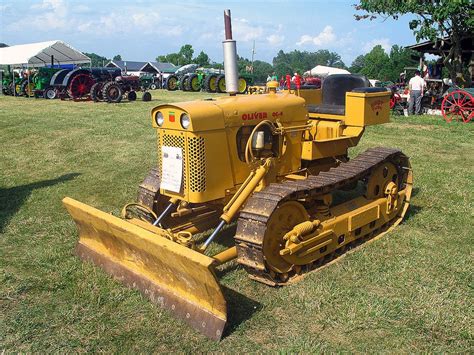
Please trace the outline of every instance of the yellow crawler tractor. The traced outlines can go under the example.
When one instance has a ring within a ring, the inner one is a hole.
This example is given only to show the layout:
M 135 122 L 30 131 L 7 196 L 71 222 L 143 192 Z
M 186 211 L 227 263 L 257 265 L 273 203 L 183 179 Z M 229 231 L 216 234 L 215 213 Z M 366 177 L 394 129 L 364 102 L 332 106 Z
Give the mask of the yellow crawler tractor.
M 326 79 L 321 90 L 300 90 L 299 95 L 289 92 L 279 93 L 271 89 L 268 94 L 237 96 L 236 47 L 231 35 L 229 11 L 225 10 L 226 36 L 224 47 L 226 82 L 230 96 L 206 100 L 160 105 L 152 110 L 152 124 L 157 132 L 158 164 L 139 187 L 138 201 L 124 207 L 121 218 L 106 213 L 67 197 L 62 201 L 77 225 L 80 238 L 75 252 L 82 258 L 93 262 L 115 277 L 138 289 L 153 301 L 170 310 L 210 338 L 220 339 L 227 319 L 226 302 L 215 272 L 216 267 L 234 259 L 247 270 L 251 278 L 269 285 L 283 285 L 337 257 L 346 250 L 387 232 L 401 221 L 408 207 L 412 188 L 412 173 L 409 160 L 399 149 L 371 148 L 353 159 L 348 159 L 348 149 L 358 144 L 366 126 L 388 122 L 390 93 L 370 86 L 365 78 L 352 75 L 334 75 Z M 236 220 L 235 245 L 214 255 L 209 255 L 211 242 L 221 237 L 220 229 Z

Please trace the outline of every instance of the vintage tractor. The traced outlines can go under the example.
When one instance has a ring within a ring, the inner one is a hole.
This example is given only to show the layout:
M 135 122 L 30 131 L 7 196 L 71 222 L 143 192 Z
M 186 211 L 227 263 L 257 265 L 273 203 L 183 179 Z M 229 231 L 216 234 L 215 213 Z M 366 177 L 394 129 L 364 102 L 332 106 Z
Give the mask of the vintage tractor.
M 64 79 L 69 72 L 73 69 L 62 69 L 55 73 L 52 77 L 48 86 L 44 89 L 43 96 L 44 98 L 49 99 L 53 99 L 57 98 L 59 93 L 63 94 L 64 90 L 63 83 Z
M 221 70 L 204 68 L 193 68 L 194 71 L 189 72 L 189 70 L 185 73 L 178 72 L 169 76 L 165 84 L 165 89 L 172 91 L 177 90 L 198 92 L 199 91 L 203 91 L 211 93 L 222 93 L 226 92 L 225 77 Z M 253 79 L 251 75 L 246 74 L 239 76 L 239 93 L 242 94 L 246 93 L 249 87 L 253 83 Z
M 109 103 L 120 103 L 124 96 L 130 101 L 135 101 L 137 97 L 136 91 L 143 91 L 142 100 L 145 101 L 150 101 L 152 97 L 150 92 L 147 91 L 141 86 L 140 77 L 131 75 L 133 76 L 118 76 L 112 81 L 107 82 L 103 84 L 102 93 L 103 100 Z
M 221 93 L 226 92 L 225 75 L 223 74 L 209 73 L 209 74 L 198 72 L 199 73 L 189 74 L 183 78 L 183 83 L 182 90 L 187 91 L 204 91 L 212 93 L 216 92 Z M 238 79 L 239 90 L 238 93 L 243 94 L 247 92 L 248 88 L 253 81 L 251 76 L 239 76 Z
M 251 75 L 245 74 L 243 74 L 238 77 L 238 92 L 239 94 L 243 94 L 247 93 L 248 89 L 253 83 L 253 79 Z M 222 93 L 227 92 L 226 89 L 226 80 L 225 75 L 220 74 L 222 75 L 217 76 L 216 79 L 216 90 L 218 93 Z
M 14 81 L 10 82 L 9 89 L 9 90 L 13 96 L 23 96 L 23 93 L 21 89 L 23 84 L 26 82 L 27 82 L 27 78 L 23 77 L 25 76 L 15 75 L 15 77 Z
M 164 83 L 164 88 L 170 91 L 174 91 L 179 89 L 183 90 L 184 79 L 186 75 L 190 74 L 195 72 L 199 65 L 195 64 L 189 64 L 181 67 L 173 74 L 169 75 L 166 79 Z
M 156 76 L 148 74 L 144 74 L 146 75 L 142 75 L 139 77 L 140 83 L 142 90 L 154 90 L 160 88 L 161 88 L 161 86 Z
M 441 105 L 441 111 L 444 118 L 448 123 L 454 119 L 458 121 L 461 120 L 466 124 L 474 118 L 474 88 L 462 88 L 454 87 L 450 89 L 445 95 Z
M 352 75 L 334 75 L 326 79 L 321 90 L 298 90 L 297 94 L 288 92 L 278 93 L 274 87 L 268 94 L 235 96 L 239 92 L 237 73 L 235 41 L 231 39 L 230 18 L 227 9 L 224 54 L 229 96 L 215 99 L 159 105 L 152 110 L 151 123 L 157 133 L 158 161 L 140 186 L 137 201 L 124 207 L 120 218 L 67 197 L 62 201 L 78 227 L 79 239 L 75 253 L 85 260 L 90 260 L 126 284 L 137 288 L 154 302 L 168 309 L 210 338 L 221 339 L 227 319 L 226 301 L 215 272 L 217 267 L 234 259 L 249 273 L 251 279 L 273 286 L 283 286 L 338 257 L 347 250 L 386 233 L 400 223 L 408 208 L 412 189 L 412 172 L 408 157 L 398 149 L 379 147 L 369 149 L 351 160 L 348 156 L 348 149 L 358 144 L 366 126 L 389 122 L 389 93 L 385 89 L 368 87 L 369 83 L 364 77 Z M 236 222 L 233 246 L 224 247 L 228 242 L 219 245 L 223 226 Z M 210 229 L 211 233 L 206 236 L 200 234 Z
M 99 67 L 91 68 L 91 74 L 94 80 L 94 84 L 90 87 L 90 98 L 96 102 L 104 100 L 103 91 L 104 85 L 108 82 L 112 81 L 116 78 L 121 75 L 121 71 L 119 68 Z
M 12 75 L 10 71 L 7 71 L 2 73 L 2 93 L 5 95 L 13 95 Z M 17 75 L 19 74 L 15 73 L 15 78 L 19 76 Z
M 77 68 L 72 70 L 66 69 L 56 72 L 51 79 L 49 87 L 45 89 L 45 97 L 50 98 L 59 97 L 63 99 L 69 98 L 75 100 L 84 100 L 100 98 L 102 91 L 102 83 L 109 81 L 120 75 L 121 72 L 119 68 L 110 68 L 95 67 L 91 68 Z
M 35 95 L 34 92 L 35 84 L 34 82 L 37 72 L 30 72 L 27 77 L 22 82 L 20 86 L 20 91 L 23 97 L 32 97 Z
M 45 97 L 45 89 L 49 88 L 51 80 L 54 74 L 62 70 L 61 68 L 54 68 L 40 67 L 32 77 L 32 87 L 29 88 L 29 91 L 33 94 L 29 94 L 37 98 L 41 97 Z M 25 93 L 26 95 L 26 88 Z
M 89 68 L 77 68 L 67 73 L 63 80 L 62 86 L 62 90 L 59 96 L 63 99 L 69 98 L 75 100 L 81 100 L 86 99 L 90 96 L 90 91 L 95 82 L 94 78 Z

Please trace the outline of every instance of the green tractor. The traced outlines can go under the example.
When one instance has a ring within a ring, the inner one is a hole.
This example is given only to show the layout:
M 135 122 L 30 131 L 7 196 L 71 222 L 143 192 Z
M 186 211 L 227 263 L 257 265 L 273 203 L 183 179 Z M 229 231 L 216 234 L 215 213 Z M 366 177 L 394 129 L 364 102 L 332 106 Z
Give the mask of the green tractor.
M 253 85 L 253 78 L 251 75 L 247 74 L 240 74 L 238 78 L 238 93 L 240 94 L 244 94 L 248 91 L 248 87 L 252 85 Z M 219 75 L 216 79 L 216 86 L 217 92 L 222 93 L 226 92 L 225 77 L 224 75 Z
M 23 96 L 23 94 L 21 90 L 21 87 L 24 82 L 28 80 L 27 79 L 23 77 L 21 77 L 15 73 L 15 77 L 13 82 L 10 83 L 10 89 L 11 95 L 16 96 Z
M 25 89 L 24 94 L 26 95 L 33 96 L 36 98 L 42 97 L 46 98 L 50 98 L 51 92 L 51 88 L 50 84 L 51 80 L 55 73 L 59 72 L 63 68 L 51 68 L 43 67 L 38 69 L 38 71 L 33 75 L 32 82 L 33 84 L 31 88 L 25 85 Z
M 158 78 L 153 75 L 147 74 L 140 76 L 140 84 L 143 90 L 153 90 L 161 88 L 160 85 Z
M 186 74 L 181 76 L 173 75 L 169 76 L 166 84 L 166 88 L 173 91 L 178 89 L 178 88 L 184 91 L 192 91 L 194 92 L 203 91 L 211 93 L 222 93 L 226 92 L 225 81 L 225 75 L 208 69 L 199 69 L 195 72 Z M 239 78 L 239 93 L 242 94 L 246 93 L 249 86 L 253 85 L 253 80 L 251 76 L 247 75 L 241 75 Z
M 11 72 L 7 71 L 6 72 L 2 72 L 2 93 L 5 95 L 13 95 L 12 86 L 12 76 Z M 19 74 L 15 73 L 15 77 Z

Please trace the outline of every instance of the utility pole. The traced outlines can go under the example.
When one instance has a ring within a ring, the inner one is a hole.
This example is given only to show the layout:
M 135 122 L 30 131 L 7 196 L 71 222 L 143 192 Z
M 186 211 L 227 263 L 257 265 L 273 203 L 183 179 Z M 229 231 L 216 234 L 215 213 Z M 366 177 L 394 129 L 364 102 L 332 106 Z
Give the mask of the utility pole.
M 254 73 L 254 69 L 253 67 L 254 63 L 255 47 L 255 39 L 253 42 L 252 56 L 251 59 L 252 57 L 251 62 L 251 71 L 252 75 Z

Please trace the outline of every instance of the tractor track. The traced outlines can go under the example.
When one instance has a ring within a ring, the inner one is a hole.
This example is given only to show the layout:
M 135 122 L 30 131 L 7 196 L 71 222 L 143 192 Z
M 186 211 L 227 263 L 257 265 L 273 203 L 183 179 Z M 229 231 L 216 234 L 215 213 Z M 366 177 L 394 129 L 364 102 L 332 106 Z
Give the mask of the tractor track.
M 279 280 L 267 267 L 263 250 L 263 245 L 265 233 L 270 217 L 280 204 L 287 201 L 295 201 L 307 198 L 316 199 L 343 187 L 348 187 L 353 183 L 368 177 L 374 169 L 386 162 L 393 162 L 398 170 L 400 186 L 399 190 L 403 189 L 407 179 L 407 173 L 410 168 L 408 159 L 400 150 L 382 147 L 369 149 L 352 160 L 342 163 L 326 172 L 322 172 L 315 176 L 311 176 L 304 180 L 288 181 L 281 183 L 273 183 L 261 191 L 253 194 L 248 200 L 239 215 L 236 234 L 234 238 L 238 253 L 238 261 L 249 273 L 252 279 L 274 286 L 287 283 L 295 273 L 288 280 Z M 329 261 L 327 254 L 306 267 L 306 271 L 320 265 L 322 261 Z M 388 228 L 401 218 L 394 217 L 384 228 Z

